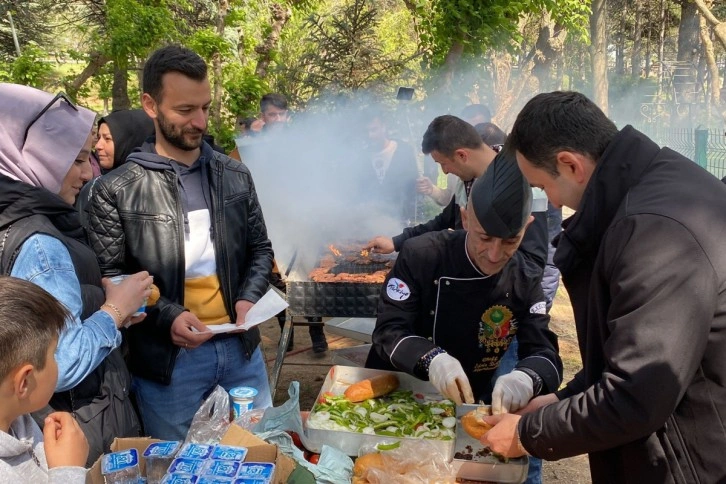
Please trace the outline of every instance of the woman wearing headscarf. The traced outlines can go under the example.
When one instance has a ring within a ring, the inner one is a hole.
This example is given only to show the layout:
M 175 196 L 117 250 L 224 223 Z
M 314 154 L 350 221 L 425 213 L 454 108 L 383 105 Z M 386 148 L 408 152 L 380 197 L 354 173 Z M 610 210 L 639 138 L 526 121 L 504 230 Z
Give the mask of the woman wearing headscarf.
M 150 117 L 141 109 L 115 111 L 98 120 L 98 140 L 95 145 L 103 175 L 104 174 L 123 164 L 130 153 L 136 148 L 142 145 L 146 138 L 154 135 L 154 124 Z
M 124 163 L 129 154 L 136 148 L 141 146 L 148 136 L 154 136 L 154 124 L 147 114 L 141 109 L 115 111 L 106 116 L 99 119 L 97 124 L 98 132 L 98 138 L 95 144 L 96 152 L 101 170 L 101 174 L 105 174 Z M 87 227 L 87 214 L 86 210 L 93 195 L 93 189 L 96 180 L 94 179 L 84 185 L 78 196 L 76 204 L 83 227 Z
M 80 424 L 89 442 L 89 464 L 108 449 L 114 437 L 139 435 L 139 424 L 129 398 L 130 377 L 118 347 L 122 339 L 119 327 L 140 322 L 146 315 L 129 318 L 150 294 L 152 279 L 146 271 L 131 275 L 117 286 L 103 279 L 94 253 L 87 245 L 86 237 L 73 204 L 82 186 L 92 176 L 89 161 L 92 140 L 91 131 L 94 115 L 91 111 L 74 105 L 62 94 L 56 96 L 25 86 L 0 83 L 0 178 L 0 273 L 24 279 L 43 287 L 68 308 L 72 316 L 60 336 L 55 356 L 58 364 L 58 383 L 49 409 L 71 412 Z M 41 425 L 43 415 L 34 415 Z

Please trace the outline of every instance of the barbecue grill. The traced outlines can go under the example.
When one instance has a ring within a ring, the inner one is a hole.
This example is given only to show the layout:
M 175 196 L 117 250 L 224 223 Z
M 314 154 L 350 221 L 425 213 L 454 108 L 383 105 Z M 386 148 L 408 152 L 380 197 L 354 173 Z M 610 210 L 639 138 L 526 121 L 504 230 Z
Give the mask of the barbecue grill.
M 289 315 L 295 317 L 375 317 L 378 300 L 385 273 L 392 267 L 396 255 L 368 254 L 362 255 L 360 249 L 365 244 L 340 244 L 341 250 L 332 246 L 336 253 L 326 250 L 318 251 L 318 256 L 313 258 L 316 267 L 309 267 L 311 263 L 305 264 L 301 258 L 294 257 L 289 266 L 286 281 L 287 297 L 289 305 Z M 325 267 L 322 281 L 311 280 L 310 274 L 317 266 L 320 273 L 321 267 Z M 376 271 L 381 276 L 377 282 L 367 282 Z
M 287 322 L 282 330 L 274 366 L 270 376 L 270 389 L 274 400 L 277 383 L 285 356 L 293 325 L 323 324 L 298 321 L 304 317 L 348 317 L 371 318 L 376 316 L 378 299 L 385 275 L 393 265 L 396 255 L 370 254 L 360 250 L 366 244 L 359 242 L 339 244 L 340 250 L 332 246 L 307 253 L 303 253 L 298 249 L 285 267 L 286 291 L 287 300 L 289 305 Z M 363 282 L 371 275 L 377 272 L 382 276 L 379 282 Z M 314 271 L 323 276 L 324 281 L 311 281 L 310 274 Z

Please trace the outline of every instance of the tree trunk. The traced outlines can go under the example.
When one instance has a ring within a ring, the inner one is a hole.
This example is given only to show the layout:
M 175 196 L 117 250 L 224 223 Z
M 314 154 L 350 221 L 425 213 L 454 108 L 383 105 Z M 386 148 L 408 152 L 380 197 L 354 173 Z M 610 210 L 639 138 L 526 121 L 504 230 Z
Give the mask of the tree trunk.
M 114 64 L 114 69 L 112 89 L 112 111 L 123 110 L 131 109 L 131 103 L 128 94 L 128 87 L 127 70 L 115 63 Z
M 640 0 L 634 0 L 633 4 L 635 21 L 633 36 L 633 46 L 631 56 L 631 77 L 636 80 L 641 74 L 641 68 L 642 30 L 641 7 Z
M 66 92 L 70 97 L 75 98 L 79 90 L 88 79 L 93 76 L 106 64 L 110 61 L 110 58 L 98 52 L 91 52 L 89 55 L 89 63 L 72 81 L 64 83 Z
M 221 53 L 217 52 L 212 56 L 213 80 L 213 96 L 211 109 L 213 126 L 217 134 L 222 126 L 222 117 L 221 113 L 222 109 L 222 58 Z M 225 22 L 228 10 L 228 0 L 219 0 L 218 5 L 216 28 L 216 33 L 220 38 L 224 36 Z
M 545 11 L 543 14 L 543 19 L 538 38 L 535 45 L 534 62 L 532 73 L 539 81 L 539 92 L 545 92 L 552 90 L 554 82 L 553 69 L 553 64 L 563 52 L 567 34 L 566 30 L 555 25 L 549 13 Z
M 713 14 L 710 9 L 710 4 L 703 0 L 693 0 L 700 13 L 712 26 L 714 33 L 725 49 L 726 47 L 726 22 L 719 21 Z
M 709 29 L 706 21 L 703 16 L 699 16 L 700 30 L 700 36 L 703 48 L 704 55 L 708 67 L 709 77 L 708 89 L 710 90 L 710 103 L 713 108 L 720 109 L 720 86 L 719 69 L 716 61 L 714 47 L 710 37 Z
M 662 91 L 664 72 L 664 50 L 665 42 L 666 20 L 666 0 L 660 0 L 659 23 L 659 32 L 658 55 L 658 85 L 659 95 Z
M 278 44 L 281 32 L 291 16 L 291 11 L 278 3 L 271 3 L 270 8 L 272 19 L 269 32 L 261 44 L 257 46 L 255 50 L 259 56 L 255 72 L 260 79 L 264 79 L 267 77 L 269 65 L 272 60 L 272 55 Z
M 591 5 L 592 13 L 590 20 L 591 42 L 591 50 L 593 77 L 593 100 L 607 115 L 608 111 L 607 45 L 607 0 L 593 0 Z
M 463 44 L 462 44 L 454 40 L 446 55 L 444 62 L 444 68 L 442 82 L 439 87 L 443 93 L 450 93 L 452 86 L 454 77 L 459 67 L 463 52 Z
M 699 32 L 700 32 L 698 11 L 695 5 L 692 1 L 685 0 L 681 2 L 681 18 L 679 26 L 678 39 L 677 61 L 682 62 L 687 62 L 695 64 L 694 59 L 698 52 L 699 46 Z
M 616 46 L 616 67 L 615 69 L 618 76 L 625 76 L 625 43 L 626 37 L 625 33 L 626 29 L 626 19 L 628 12 L 628 1 L 622 1 L 620 5 L 621 9 L 619 30 L 616 37 L 617 41 Z
M 697 81 L 694 69 L 698 64 L 699 38 L 699 18 L 698 11 L 694 4 L 690 1 L 681 1 L 681 19 L 679 24 L 678 41 L 677 60 L 679 64 L 674 68 L 673 86 L 677 100 L 691 103 L 695 102 L 694 95 L 697 90 L 696 82 Z
M 651 11 L 649 3 L 646 7 L 647 17 L 648 18 L 647 27 L 648 34 L 646 38 L 646 46 L 645 69 L 645 78 L 648 79 L 651 73 L 651 46 L 652 30 L 650 18 Z

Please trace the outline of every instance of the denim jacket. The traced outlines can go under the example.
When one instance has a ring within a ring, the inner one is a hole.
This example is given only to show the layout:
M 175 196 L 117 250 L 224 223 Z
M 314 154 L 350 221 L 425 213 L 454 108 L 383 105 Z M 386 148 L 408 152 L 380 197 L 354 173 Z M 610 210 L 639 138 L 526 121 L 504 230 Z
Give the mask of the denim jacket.
M 23 244 L 14 264 L 10 275 L 32 282 L 52 294 L 67 307 L 72 316 L 61 333 L 55 355 L 58 366 L 57 392 L 68 390 L 80 383 L 90 372 L 94 370 L 111 351 L 120 345 L 122 338 L 111 315 L 102 310 L 98 310 L 85 320 L 80 319 L 82 309 L 81 288 L 69 252 L 61 241 L 48 235 L 37 234 L 28 238 Z

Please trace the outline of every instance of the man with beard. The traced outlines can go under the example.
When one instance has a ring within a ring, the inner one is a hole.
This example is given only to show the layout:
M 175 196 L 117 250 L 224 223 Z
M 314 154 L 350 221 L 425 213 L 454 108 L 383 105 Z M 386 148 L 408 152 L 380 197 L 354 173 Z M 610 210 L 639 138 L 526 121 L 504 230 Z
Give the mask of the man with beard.
M 128 362 L 146 434 L 169 440 L 184 439 L 197 408 L 218 384 L 228 390 L 243 385 L 258 389 L 254 404 L 257 409 L 272 405 L 258 329 L 213 336 L 208 326 L 232 322 L 242 324 L 249 309 L 266 293 L 272 262 L 272 250 L 250 172 L 244 165 L 212 150 L 204 140 L 212 96 L 205 63 L 195 52 L 176 46 L 166 46 L 153 53 L 144 67 L 142 105 L 155 124 L 155 137 L 130 156 L 126 164 L 100 179 L 89 213 L 89 236 L 105 275 L 129 274 L 142 267 L 153 275 L 162 295 L 157 303 L 147 309 L 146 323 L 127 330 L 129 346 Z

